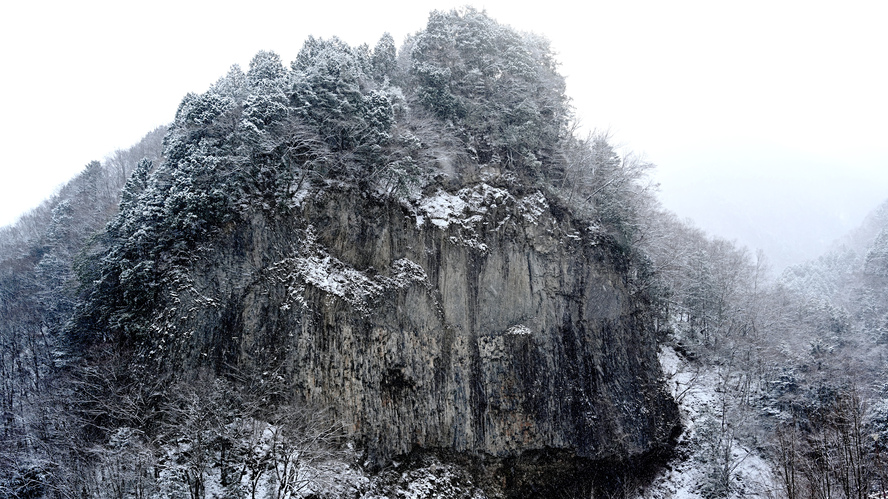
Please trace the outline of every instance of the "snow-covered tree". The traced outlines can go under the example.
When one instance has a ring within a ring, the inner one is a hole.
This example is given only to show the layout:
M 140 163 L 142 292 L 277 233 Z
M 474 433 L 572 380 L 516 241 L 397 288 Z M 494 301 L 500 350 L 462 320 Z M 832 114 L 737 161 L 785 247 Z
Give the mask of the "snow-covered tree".
M 390 79 L 394 77 L 397 69 L 397 52 L 393 37 L 388 33 L 384 33 L 374 48 L 371 57 L 371 63 L 373 78 L 382 83 L 386 78 Z
M 485 13 L 467 7 L 464 11 L 432 12 L 426 28 L 412 40 L 411 54 L 412 62 L 411 73 L 419 100 L 440 118 L 456 127 L 464 138 L 471 154 L 481 163 L 500 163 L 532 176 L 541 176 L 542 160 L 550 159 L 566 134 L 566 128 L 571 112 L 564 90 L 564 80 L 557 72 L 553 56 L 547 42 L 540 37 L 520 33 L 489 18 Z

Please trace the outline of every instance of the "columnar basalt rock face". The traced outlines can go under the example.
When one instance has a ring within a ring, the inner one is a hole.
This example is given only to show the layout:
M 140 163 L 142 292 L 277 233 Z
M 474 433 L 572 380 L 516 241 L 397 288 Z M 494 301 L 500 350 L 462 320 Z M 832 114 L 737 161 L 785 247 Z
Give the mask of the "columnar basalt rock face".
M 674 404 L 662 388 L 649 307 L 643 294 L 632 292 L 629 264 L 606 236 L 551 203 L 539 192 L 515 194 L 482 183 L 451 193 L 441 191 L 412 203 L 385 202 L 354 190 L 312 190 L 287 217 L 256 216 L 252 221 L 230 229 L 216 246 L 199 254 L 168 308 L 157 317 L 158 331 L 178 331 L 166 352 L 178 362 L 277 368 L 308 403 L 330 408 L 377 462 L 421 447 L 506 458 L 530 451 L 556 450 L 595 460 L 628 460 L 663 445 L 678 422 Z

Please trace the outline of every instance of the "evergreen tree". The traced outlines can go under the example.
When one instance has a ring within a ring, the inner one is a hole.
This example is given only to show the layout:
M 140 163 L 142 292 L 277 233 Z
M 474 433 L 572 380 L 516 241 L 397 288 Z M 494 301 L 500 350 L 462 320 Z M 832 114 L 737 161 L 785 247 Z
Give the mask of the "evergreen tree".
M 379 82 L 383 82 L 387 79 L 392 80 L 395 74 L 397 67 L 397 53 L 394 41 L 392 35 L 386 32 L 380 39 L 373 50 L 371 58 L 372 73 L 374 78 Z
M 233 101 L 238 104 L 242 104 L 247 94 L 247 77 L 238 64 L 231 66 L 229 72 L 215 83 L 211 89 L 214 92 Z
M 541 176 L 542 161 L 552 157 L 566 134 L 566 126 L 571 113 L 568 101 L 564 94 L 564 79 L 556 72 L 556 65 L 547 42 L 537 36 L 521 34 L 492 20 L 481 12 L 468 8 L 463 12 L 432 12 L 426 30 L 418 34 L 412 45 L 412 74 L 419 100 L 441 119 L 458 127 L 472 154 L 481 163 L 500 163 L 535 177 Z

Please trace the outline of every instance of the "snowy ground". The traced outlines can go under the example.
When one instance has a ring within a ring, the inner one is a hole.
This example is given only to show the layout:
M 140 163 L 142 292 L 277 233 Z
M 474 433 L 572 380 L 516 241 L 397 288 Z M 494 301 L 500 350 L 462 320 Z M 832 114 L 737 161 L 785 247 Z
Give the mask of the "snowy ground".
M 650 488 L 639 495 L 639 499 L 690 499 L 714 497 L 713 493 L 707 489 L 707 471 L 712 468 L 711 447 L 707 447 L 707 440 L 711 440 L 711 435 L 706 433 L 711 429 L 711 424 L 724 406 L 724 394 L 720 387 L 719 373 L 713 369 L 708 370 L 692 366 L 678 355 L 673 348 L 663 346 L 660 351 L 659 359 L 670 390 L 678 402 L 685 431 L 680 438 L 675 457 L 654 481 Z M 771 469 L 771 464 L 760 455 L 737 440 L 729 440 L 731 478 L 728 498 L 772 498 L 777 496 L 774 492 L 776 485 Z

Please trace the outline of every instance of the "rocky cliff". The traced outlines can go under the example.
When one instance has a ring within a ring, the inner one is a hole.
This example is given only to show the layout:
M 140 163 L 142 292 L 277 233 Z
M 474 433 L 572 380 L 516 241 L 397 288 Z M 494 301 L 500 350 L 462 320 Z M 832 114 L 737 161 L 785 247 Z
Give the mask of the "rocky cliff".
M 628 459 L 664 446 L 677 421 L 674 403 L 662 388 L 652 321 L 644 294 L 633 288 L 629 263 L 614 242 L 595 227 L 579 221 L 537 191 L 516 194 L 481 182 L 450 192 L 439 190 L 410 204 L 388 201 L 348 188 L 311 189 L 302 194 L 290 217 L 269 219 L 260 215 L 229 229 L 217 244 L 199 254 L 157 320 L 154 355 L 191 365 L 282 366 L 282 372 L 308 404 L 331 408 L 375 459 L 383 460 L 422 447 L 508 458 L 532 450 L 562 450 L 588 459 Z
M 582 141 L 569 134 L 569 105 L 546 42 L 539 37 L 517 33 L 470 9 L 463 13 L 432 13 L 427 29 L 409 40 L 397 55 L 389 35 L 371 52 L 333 40 L 309 39 L 288 70 L 275 53 L 259 52 L 245 74 L 236 67 L 204 94 L 186 96 L 168 133 L 161 165 L 141 164 L 123 190 L 119 216 L 110 222 L 94 258 L 86 259 L 81 273 L 88 294 L 71 324 L 71 341 L 82 348 L 110 344 L 153 373 L 185 373 L 209 367 L 217 374 L 256 373 L 286 385 L 287 398 L 330 411 L 375 467 L 395 457 L 427 450 L 513 470 L 524 459 L 528 473 L 574 467 L 575 471 L 643 459 L 665 448 L 677 424 L 676 406 L 662 386 L 650 296 L 626 236 L 632 225 L 633 170 L 602 137 Z M 177 425 L 164 413 L 158 419 Z

